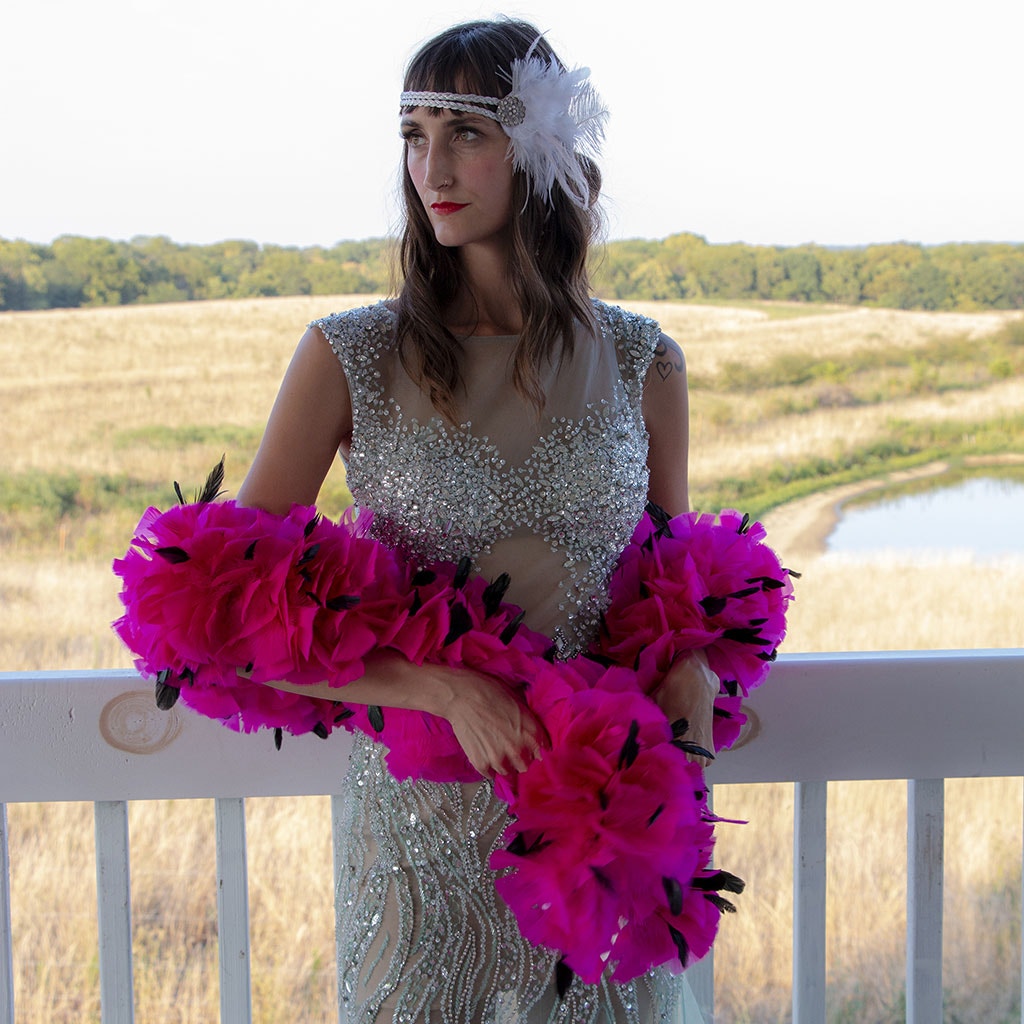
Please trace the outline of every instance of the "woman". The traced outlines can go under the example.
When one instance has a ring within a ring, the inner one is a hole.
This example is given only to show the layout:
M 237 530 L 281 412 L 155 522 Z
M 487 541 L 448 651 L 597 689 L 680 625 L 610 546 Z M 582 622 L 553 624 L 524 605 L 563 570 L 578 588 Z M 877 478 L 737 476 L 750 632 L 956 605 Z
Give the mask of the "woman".
M 308 328 L 291 363 L 239 501 L 283 513 L 295 502 L 312 503 L 338 449 L 347 459 L 349 485 L 358 505 L 373 509 L 376 534 L 419 560 L 471 558 L 484 575 L 512 574 L 507 599 L 527 610 L 526 624 L 555 638 L 563 657 L 582 649 L 594 634 L 609 573 L 649 498 L 674 514 L 687 510 L 687 397 L 683 354 L 651 321 L 589 299 L 586 258 L 595 227 L 600 175 L 586 152 L 600 137 L 603 115 L 581 72 L 566 72 L 533 25 L 504 20 L 456 26 L 427 43 L 410 62 L 401 101 L 406 222 L 401 251 L 405 280 L 397 300 L 324 318 Z M 341 936 L 340 997 L 351 1021 L 644 1021 L 674 1017 L 680 989 L 661 971 L 627 985 L 585 986 L 577 979 L 559 996 L 555 954 L 529 946 L 495 891 L 487 860 L 507 820 L 487 778 L 526 768 L 548 742 L 542 725 L 516 696 L 481 672 L 410 664 L 394 652 L 378 652 L 345 692 L 345 701 L 424 710 L 446 718 L 482 781 L 474 784 L 396 783 L 382 765 L 380 746 L 358 738 L 348 781 L 350 821 L 339 852 Z M 711 749 L 711 709 L 718 682 L 694 659 L 674 665 L 655 696 L 672 717 L 687 717 L 700 745 Z M 300 689 L 337 698 L 337 689 Z

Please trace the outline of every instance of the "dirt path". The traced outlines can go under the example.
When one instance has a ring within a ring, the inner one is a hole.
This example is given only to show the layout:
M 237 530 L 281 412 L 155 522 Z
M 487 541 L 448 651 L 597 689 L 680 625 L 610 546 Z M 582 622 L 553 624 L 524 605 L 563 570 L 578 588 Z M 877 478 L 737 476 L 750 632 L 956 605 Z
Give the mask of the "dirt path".
M 794 564 L 803 563 L 824 553 L 827 539 L 837 523 L 842 505 L 850 498 L 895 484 L 940 475 L 950 468 L 946 461 L 938 461 L 912 470 L 892 472 L 877 478 L 832 488 L 786 504 L 771 511 L 763 519 L 771 546 L 783 556 L 783 560 Z M 1008 455 L 964 459 L 964 465 L 977 466 L 1024 463 L 1024 456 Z

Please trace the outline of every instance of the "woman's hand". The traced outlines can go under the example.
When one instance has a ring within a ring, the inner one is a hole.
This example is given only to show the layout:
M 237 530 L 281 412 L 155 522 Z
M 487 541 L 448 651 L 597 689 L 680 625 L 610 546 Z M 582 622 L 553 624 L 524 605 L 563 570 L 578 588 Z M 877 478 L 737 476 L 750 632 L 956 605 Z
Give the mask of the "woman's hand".
M 448 720 L 471 765 L 485 777 L 517 771 L 525 771 L 533 760 L 543 756 L 543 750 L 549 746 L 550 740 L 542 723 L 518 696 L 497 680 L 470 670 L 440 669 L 445 675 L 444 684 L 450 688 L 450 697 L 437 707 L 435 712 Z
M 718 695 L 720 683 L 718 676 L 711 670 L 703 651 L 695 651 L 677 659 L 661 681 L 649 694 L 672 723 L 684 718 L 689 726 L 681 738 L 711 753 L 714 751 L 713 730 L 714 699 Z M 702 767 L 707 767 L 711 758 L 692 752 L 687 755 Z

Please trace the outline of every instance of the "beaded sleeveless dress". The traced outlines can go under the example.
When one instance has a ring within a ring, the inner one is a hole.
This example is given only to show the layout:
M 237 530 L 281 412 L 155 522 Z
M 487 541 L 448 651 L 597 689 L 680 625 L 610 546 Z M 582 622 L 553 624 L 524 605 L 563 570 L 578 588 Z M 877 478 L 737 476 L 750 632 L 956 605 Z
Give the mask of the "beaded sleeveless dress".
M 400 364 L 394 341 L 395 315 L 384 302 L 315 321 L 342 363 L 351 393 L 355 422 L 346 472 L 356 504 L 373 510 L 375 533 L 422 562 L 468 556 L 488 579 L 506 570 L 513 578 L 506 599 L 526 609 L 526 624 L 554 638 L 561 656 L 570 656 L 587 645 L 597 626 L 608 576 L 645 506 L 647 437 L 641 413 L 642 385 L 661 332 L 655 322 L 595 301 L 599 337 L 580 330 L 573 355 L 545 368 L 540 379 L 548 402 L 541 416 L 511 388 L 510 372 L 516 337 L 472 337 L 465 342 L 459 428 L 444 423 Z M 554 982 L 557 954 L 530 945 L 520 934 L 515 919 L 496 893 L 488 860 L 506 825 L 506 808 L 486 781 L 475 784 L 397 783 L 384 767 L 380 745 L 357 735 L 345 787 L 347 815 L 336 852 L 339 934 L 339 1001 L 350 1024 L 645 1024 L 650 1021 L 700 1020 L 684 980 L 659 970 L 626 985 L 584 985 L 576 978 L 561 997 Z

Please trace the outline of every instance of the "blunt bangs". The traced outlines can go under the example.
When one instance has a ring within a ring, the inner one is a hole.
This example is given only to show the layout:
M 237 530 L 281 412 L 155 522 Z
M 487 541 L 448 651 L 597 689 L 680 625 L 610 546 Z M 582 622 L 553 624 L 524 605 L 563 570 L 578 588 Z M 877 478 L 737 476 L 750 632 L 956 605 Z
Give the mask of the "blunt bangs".
M 408 66 L 402 91 L 430 91 L 504 97 L 509 91 L 509 68 L 514 59 L 523 59 L 540 34 L 531 24 L 509 21 L 480 21 L 455 26 L 434 39 L 415 55 Z M 535 52 L 546 59 L 554 55 L 542 37 Z

